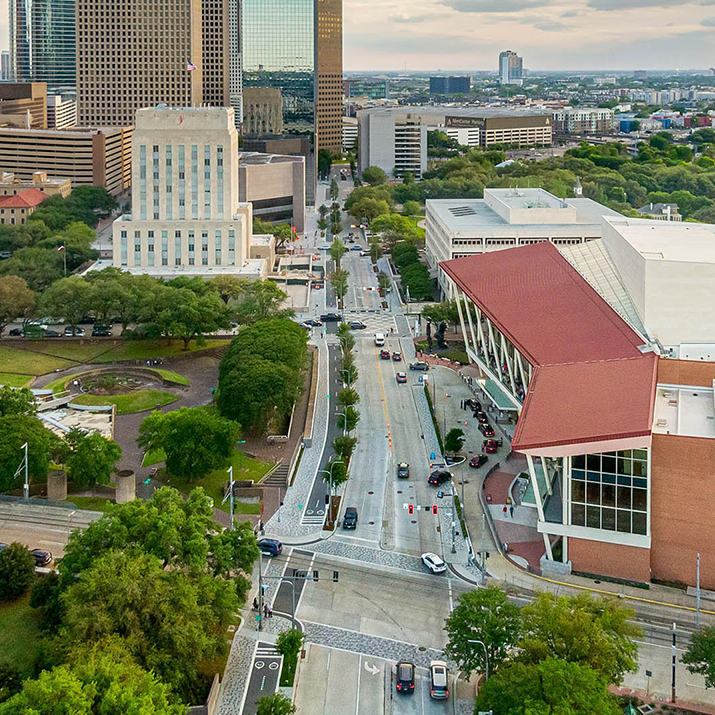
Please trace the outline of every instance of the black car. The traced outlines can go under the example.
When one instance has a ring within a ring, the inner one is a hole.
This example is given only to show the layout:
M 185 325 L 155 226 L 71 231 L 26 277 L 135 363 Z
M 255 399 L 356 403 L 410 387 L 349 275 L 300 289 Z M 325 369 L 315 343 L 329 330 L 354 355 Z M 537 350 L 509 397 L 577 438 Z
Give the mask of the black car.
M 469 461 L 469 466 L 473 468 L 479 468 L 489 460 L 486 454 L 479 454 L 481 455 L 476 455 Z
M 30 554 L 31 553 L 35 559 L 36 566 L 41 567 L 48 565 L 52 560 L 52 555 L 50 552 L 37 548 L 31 550 Z
M 107 337 L 111 336 L 111 332 L 109 328 L 105 326 L 98 326 L 96 324 L 92 332 L 92 337 Z
M 444 483 L 449 481 L 452 477 L 452 475 L 449 471 L 445 470 L 438 469 L 431 473 L 428 479 L 428 483 L 431 485 L 438 486 Z
M 414 363 L 410 363 L 409 368 L 410 370 L 423 371 L 428 371 L 429 367 L 428 363 L 424 362 L 416 362 Z
M 327 313 L 320 316 L 320 320 L 323 322 L 341 322 L 342 318 L 340 314 L 332 312 L 331 313 Z
M 396 691 L 402 694 L 413 694 L 415 686 L 415 671 L 414 664 L 408 661 L 401 661 L 397 663 L 396 670 Z
M 410 475 L 409 464 L 404 462 L 398 464 L 397 473 L 397 478 L 409 478 Z
M 480 422 L 479 429 L 485 437 L 493 437 L 495 433 L 494 430 L 488 422 Z

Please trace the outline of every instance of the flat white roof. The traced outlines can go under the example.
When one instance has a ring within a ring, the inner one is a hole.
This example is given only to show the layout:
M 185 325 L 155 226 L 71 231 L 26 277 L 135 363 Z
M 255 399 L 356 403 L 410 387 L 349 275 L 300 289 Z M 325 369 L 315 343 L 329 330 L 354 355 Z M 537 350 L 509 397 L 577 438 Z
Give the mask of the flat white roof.
M 702 263 L 715 263 L 715 225 L 707 224 L 656 221 L 647 219 L 636 219 L 620 216 L 616 218 L 607 218 L 608 223 L 637 251 L 647 260 L 661 260 Z
M 655 409 L 655 416 L 653 426 L 654 433 L 715 439 L 715 389 L 698 386 L 664 385 L 659 383 L 656 390 Z

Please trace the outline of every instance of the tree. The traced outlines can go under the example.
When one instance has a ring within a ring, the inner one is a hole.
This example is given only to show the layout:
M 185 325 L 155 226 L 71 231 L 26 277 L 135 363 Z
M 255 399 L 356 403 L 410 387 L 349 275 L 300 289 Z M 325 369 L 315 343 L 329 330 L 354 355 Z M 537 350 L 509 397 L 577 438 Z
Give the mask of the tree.
M 274 694 L 260 698 L 256 704 L 256 715 L 291 715 L 296 712 L 296 708 L 289 698 L 279 693 Z
M 78 429 L 74 429 L 65 437 L 70 449 L 66 459 L 67 476 L 72 480 L 77 488 L 81 489 L 108 484 L 111 476 L 122 454 L 120 446 L 115 442 L 97 433 L 88 434 Z
M 364 169 L 362 173 L 362 180 L 373 186 L 380 184 L 387 184 L 387 176 L 384 170 L 378 167 L 371 166 Z
M 704 676 L 706 688 L 715 688 L 715 626 L 707 626 L 694 632 L 691 637 L 685 653 L 681 658 L 690 673 L 697 673 Z
M 0 417 L 8 415 L 35 415 L 37 408 L 35 397 L 29 388 L 23 388 L 19 389 L 2 386 L 0 386 Z
M 34 292 L 28 288 L 26 281 L 21 277 L 13 275 L 0 276 L 0 336 L 9 323 L 17 319 L 23 319 L 29 317 L 34 310 L 36 297 Z
M 445 451 L 455 454 L 461 450 L 465 440 L 463 430 L 458 428 L 454 428 L 449 430 L 445 438 L 444 445 Z
M 244 325 L 250 325 L 258 321 L 282 315 L 291 315 L 293 311 L 280 309 L 281 304 L 286 300 L 287 294 L 279 288 L 275 282 L 267 280 L 249 281 L 244 283 L 239 303 L 234 312 L 236 321 Z
M 19 669 L 14 665 L 6 661 L 0 661 L 0 704 L 18 692 L 22 689 L 22 675 Z
M 335 263 L 336 269 L 340 269 L 341 261 L 345 253 L 345 244 L 339 238 L 335 238 L 332 243 L 330 249 L 330 255 Z
M 26 546 L 14 541 L 0 551 L 0 600 L 14 600 L 26 593 L 35 578 L 35 559 Z
M 448 635 L 448 643 L 446 651 L 467 675 L 477 670 L 484 672 L 485 668 L 484 649 L 478 644 L 469 643 L 469 640 L 477 639 L 482 641 L 487 649 L 490 672 L 507 659 L 509 652 L 519 641 L 521 634 L 521 618 L 519 608 L 510 602 L 504 592 L 494 586 L 469 592 L 459 597 L 458 604 L 447 619 L 445 629 Z
M 348 289 L 348 282 L 349 272 L 342 269 L 336 269 L 330 276 L 330 281 L 336 296 L 342 304 L 342 301 Z
M 26 441 L 28 445 L 28 474 L 31 481 L 45 477 L 49 466 L 50 449 L 60 440 L 55 435 L 43 426 L 42 422 L 35 417 L 28 415 L 10 414 L 0 418 L 0 492 L 10 491 L 19 488 L 23 481 L 23 475 L 17 471 L 24 454 L 23 445 Z
M 344 414 L 339 414 L 337 423 L 338 427 L 345 430 L 349 433 L 355 430 L 360 418 L 360 413 L 354 406 L 349 406 L 345 409 Z
M 225 305 L 237 298 L 243 293 L 244 288 L 244 284 L 241 279 L 236 276 L 227 274 L 217 276 L 208 282 L 218 293 Z
M 217 414 L 214 410 L 207 408 L 183 408 L 165 413 L 154 411 L 140 423 L 137 444 L 147 450 L 163 449 L 166 455 L 166 467 L 170 474 L 192 480 L 200 477 L 212 470 L 224 466 L 228 457 L 233 453 L 240 429 L 238 424 Z
M 609 683 L 620 684 L 625 673 L 637 671 L 637 644 L 632 640 L 641 634 L 640 628 L 631 622 L 635 612 L 621 607 L 612 599 L 593 599 L 588 595 L 558 597 L 550 593 L 542 593 L 522 610 L 525 636 L 519 644 L 520 652 L 519 659 L 528 663 L 534 663 L 552 657 L 589 666 Z
M 347 461 L 351 456 L 355 446 L 357 443 L 357 438 L 346 435 L 342 435 L 334 438 L 333 447 L 334 451 L 342 460 Z
M 475 712 L 491 711 L 496 715 L 563 715 L 573 713 L 589 713 L 593 715 L 618 715 L 620 711 L 616 701 L 609 693 L 607 680 L 587 666 L 563 661 L 555 658 L 549 658 L 536 664 L 511 663 L 503 665 L 480 688 L 475 707 Z
M 71 713 L 75 715 L 93 715 L 97 713 L 145 713 L 153 715 L 183 715 L 187 708 L 178 700 L 169 687 L 152 674 L 137 665 L 118 638 L 110 638 L 88 646 L 81 645 L 71 649 L 69 662 L 41 672 L 36 680 L 28 680 L 21 684 L 21 692 L 0 707 L 1 715 L 17 715 L 31 713 L 38 715 L 56 715 L 60 713 Z

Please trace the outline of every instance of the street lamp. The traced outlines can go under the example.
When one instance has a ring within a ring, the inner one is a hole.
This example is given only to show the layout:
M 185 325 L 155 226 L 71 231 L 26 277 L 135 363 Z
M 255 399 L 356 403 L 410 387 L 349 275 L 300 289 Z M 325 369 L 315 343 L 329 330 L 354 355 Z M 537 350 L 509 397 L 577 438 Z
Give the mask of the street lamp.
M 480 644 L 484 648 L 485 658 L 485 682 L 488 681 L 489 675 L 489 671 L 488 652 L 487 648 L 483 641 L 475 639 L 469 639 L 467 643 L 473 643 Z

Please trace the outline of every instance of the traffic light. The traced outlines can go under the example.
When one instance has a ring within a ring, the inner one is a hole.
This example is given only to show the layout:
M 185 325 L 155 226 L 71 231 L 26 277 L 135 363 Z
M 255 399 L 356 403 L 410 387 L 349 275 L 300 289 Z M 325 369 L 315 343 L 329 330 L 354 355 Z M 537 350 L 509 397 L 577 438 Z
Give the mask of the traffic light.
M 414 513 L 414 505 L 410 504 L 408 506 L 408 513 L 409 515 L 413 515 Z
M 433 515 L 437 515 L 438 513 L 438 504 L 437 506 L 436 504 L 432 506 L 432 511 Z

